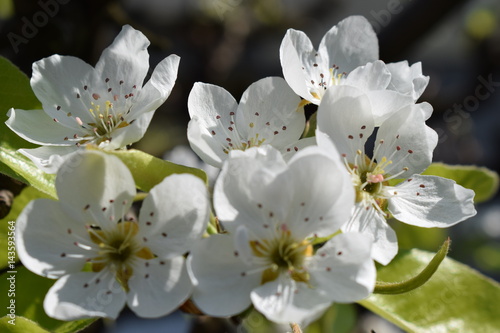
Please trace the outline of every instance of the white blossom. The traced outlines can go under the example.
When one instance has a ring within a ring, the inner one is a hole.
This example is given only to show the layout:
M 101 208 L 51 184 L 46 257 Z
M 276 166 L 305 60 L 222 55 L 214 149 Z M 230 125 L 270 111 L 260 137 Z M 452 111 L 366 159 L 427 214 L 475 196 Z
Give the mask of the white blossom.
M 17 219 L 16 239 L 19 258 L 28 269 L 35 273 L 49 278 L 58 279 L 48 292 L 44 301 L 44 309 L 49 316 L 63 320 L 72 320 L 94 316 L 116 318 L 125 304 L 140 317 L 157 317 L 170 313 L 188 299 L 192 289 L 183 256 L 201 236 L 207 225 L 209 206 L 205 185 L 202 180 L 192 175 L 185 174 L 169 176 L 151 190 L 142 205 L 138 220 L 124 218 L 132 204 L 136 190 L 131 173 L 117 157 L 94 151 L 80 151 L 73 156 L 78 162 L 75 167 L 70 159 L 63 163 L 56 177 L 56 188 L 59 201 L 40 199 L 30 202 Z
M 31 84 L 33 91 L 42 104 L 44 110 L 30 110 L 10 109 L 6 124 L 21 137 L 43 147 L 32 149 L 21 149 L 20 151 L 46 172 L 54 173 L 67 155 L 77 150 L 80 145 L 92 144 L 108 150 L 124 148 L 142 138 L 151 120 L 155 110 L 167 99 L 175 83 L 180 58 L 175 55 L 168 56 L 156 66 L 149 81 L 143 86 L 149 68 L 147 47 L 150 41 L 141 33 L 126 24 L 112 44 L 104 50 L 95 68 L 75 57 L 69 56 L 54 55 L 34 63 Z
M 314 241 L 319 237 L 331 236 L 348 219 L 354 200 L 354 191 L 340 161 L 336 161 L 321 153 L 317 147 L 308 147 L 294 155 L 288 164 L 284 161 L 279 152 L 269 147 L 255 148 L 232 157 L 225 162 L 215 188 L 214 205 L 218 218 L 229 233 L 211 236 L 199 242 L 188 259 L 188 269 L 195 285 L 192 299 L 205 314 L 216 316 L 228 316 L 240 313 L 252 304 L 269 319 L 277 323 L 306 322 L 322 313 L 333 302 L 353 302 L 368 296 L 373 289 L 375 281 L 375 270 L 371 255 L 371 238 L 358 233 L 347 233 L 335 236 L 318 249 L 314 249 Z

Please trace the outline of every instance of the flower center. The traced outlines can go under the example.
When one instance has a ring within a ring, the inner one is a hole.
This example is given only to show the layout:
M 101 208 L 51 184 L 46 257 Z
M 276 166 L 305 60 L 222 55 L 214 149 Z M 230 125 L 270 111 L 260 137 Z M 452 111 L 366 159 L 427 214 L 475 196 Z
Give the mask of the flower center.
M 248 140 L 249 141 L 238 143 L 233 143 L 231 139 L 227 137 L 226 141 L 228 141 L 228 148 L 224 148 L 224 153 L 228 154 L 230 150 L 240 150 L 244 151 L 252 147 L 258 147 L 262 145 L 265 141 L 267 139 L 259 139 L 259 135 L 257 132 L 256 135 Z
M 113 82 L 107 77 L 104 81 L 106 88 L 101 89 L 103 93 L 104 98 L 98 93 L 92 92 L 92 87 L 85 85 L 76 94 L 77 105 L 81 102 L 81 107 L 85 110 L 86 114 L 72 115 L 72 113 L 62 109 L 61 106 L 56 106 L 56 109 L 66 113 L 66 116 L 73 118 L 79 127 L 84 130 L 85 134 L 75 134 L 71 137 L 65 137 L 64 140 L 74 142 L 78 146 L 89 143 L 98 145 L 112 141 L 112 134 L 114 130 L 125 127 L 131 124 L 134 120 L 127 119 L 133 105 L 134 93 L 138 93 L 136 85 L 130 86 L 123 81 Z M 54 117 L 54 121 L 60 121 Z
M 334 64 L 329 69 L 329 73 L 325 74 L 317 63 L 314 63 L 312 69 L 311 77 L 317 80 L 311 79 L 307 84 L 309 88 L 310 92 L 313 97 L 317 99 L 321 99 L 327 89 L 331 86 L 337 85 L 341 85 L 347 76 L 347 72 L 340 72 L 339 67 Z
M 88 230 L 91 240 L 99 246 L 99 253 L 97 257 L 92 259 L 92 271 L 98 272 L 107 267 L 111 267 L 115 272 L 117 279 L 125 290 L 128 291 L 128 281 L 133 273 L 132 263 L 136 258 L 149 259 L 154 258 L 154 255 L 148 247 L 144 247 L 140 241 L 135 237 L 138 232 L 138 225 L 136 222 L 126 221 L 117 224 L 116 228 L 110 231 L 105 231 L 89 227 Z
M 299 241 L 293 238 L 289 230 L 281 230 L 279 237 L 268 240 L 258 241 L 250 241 L 250 246 L 254 255 L 264 259 L 269 266 L 262 274 L 261 283 L 262 284 L 275 280 L 281 273 L 288 273 L 292 279 L 298 282 L 303 282 L 307 283 L 309 280 L 309 273 L 305 270 L 303 265 L 305 258 L 313 255 L 313 247 L 308 240 Z

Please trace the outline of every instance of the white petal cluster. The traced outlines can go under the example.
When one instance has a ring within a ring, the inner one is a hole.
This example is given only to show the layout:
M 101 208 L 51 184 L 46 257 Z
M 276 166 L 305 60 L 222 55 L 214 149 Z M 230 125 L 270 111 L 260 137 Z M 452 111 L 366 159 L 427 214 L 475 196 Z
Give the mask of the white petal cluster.
M 379 60 L 377 38 L 367 19 L 352 15 L 327 31 L 317 51 L 303 31 L 288 30 L 279 49 L 284 78 L 267 77 L 251 84 L 238 102 L 226 89 L 207 83 L 195 83 L 188 98 L 189 122 L 187 135 L 191 148 L 204 162 L 222 170 L 215 182 L 212 205 L 204 183 L 191 174 L 173 174 L 152 188 L 142 204 L 138 219 L 126 217 L 136 194 L 134 179 L 124 163 L 104 151 L 123 148 L 143 137 L 155 110 L 167 99 L 176 80 L 179 57 L 171 55 L 159 63 L 146 85 L 142 85 L 148 69 L 147 38 L 127 25 L 103 53 L 95 68 L 74 57 L 54 55 L 33 64 L 32 87 L 44 110 L 10 110 L 7 124 L 16 134 L 43 147 L 21 151 L 42 169 L 57 173 L 56 186 L 59 201 L 40 199 L 28 204 L 17 220 L 18 257 L 31 272 L 57 280 L 45 298 L 44 309 L 50 317 L 67 320 L 98 316 L 116 318 L 125 304 L 141 317 L 158 317 L 172 312 L 191 297 L 195 306 L 208 316 L 237 316 L 251 306 L 275 323 L 308 323 L 323 313 L 333 302 L 356 302 L 372 294 L 376 278 L 374 260 L 386 266 L 398 252 L 397 235 L 387 222 L 390 217 L 419 227 L 449 227 L 475 215 L 474 192 L 444 178 L 420 174 L 431 164 L 438 137 L 425 123 L 434 110 L 427 102 L 416 104 L 430 80 L 422 74 L 421 63 L 410 65 L 405 61 L 387 64 Z M 316 137 L 301 138 L 306 128 L 305 104 L 317 104 Z M 216 214 L 208 231 L 213 234 L 205 233 L 212 206 Z M 78 149 L 86 145 L 98 145 L 99 151 Z
M 41 199 L 30 202 L 17 220 L 17 247 L 19 258 L 28 269 L 45 277 L 58 279 L 48 292 L 44 302 L 44 309 L 49 316 L 63 320 L 72 320 L 89 317 L 103 317 L 116 318 L 125 304 L 139 316 L 148 318 L 162 316 L 173 311 L 189 298 L 192 288 L 183 256 L 200 237 L 206 228 L 209 210 L 208 196 L 205 185 L 199 178 L 187 174 L 170 176 L 152 189 L 144 201 L 138 219 L 124 219 L 131 206 L 136 192 L 133 178 L 126 166 L 116 157 L 95 151 L 80 151 L 62 165 L 56 179 L 56 185 L 59 201 Z
M 347 233 L 333 237 L 318 249 L 314 249 L 313 242 L 317 237 L 325 237 L 335 233 L 349 216 L 352 208 L 354 192 L 342 165 L 324 154 L 316 147 L 310 147 L 298 152 L 287 164 L 278 152 L 268 145 L 227 160 L 216 183 L 214 198 L 214 204 L 217 215 L 229 234 L 213 236 L 201 241 L 192 252 L 189 259 L 189 270 L 196 286 L 192 298 L 196 305 L 205 313 L 216 316 L 228 316 L 240 313 L 252 304 L 269 319 L 277 323 L 303 322 L 318 316 L 333 302 L 351 302 L 367 297 L 373 289 L 375 281 L 375 270 L 371 255 L 371 242 L 369 237 L 355 233 Z
M 147 83 L 142 86 L 149 69 L 148 40 L 141 32 L 125 25 L 112 44 L 104 50 L 95 68 L 77 58 L 70 56 L 54 55 L 34 63 L 31 84 L 33 91 L 42 104 L 43 110 L 29 110 L 11 109 L 6 124 L 21 137 L 42 147 L 34 149 L 25 149 L 19 150 L 46 172 L 55 173 L 66 156 L 85 144 L 92 144 L 108 150 L 124 148 L 142 138 L 149 125 L 155 110 L 168 98 L 176 80 L 180 58 L 174 54 L 159 62 Z

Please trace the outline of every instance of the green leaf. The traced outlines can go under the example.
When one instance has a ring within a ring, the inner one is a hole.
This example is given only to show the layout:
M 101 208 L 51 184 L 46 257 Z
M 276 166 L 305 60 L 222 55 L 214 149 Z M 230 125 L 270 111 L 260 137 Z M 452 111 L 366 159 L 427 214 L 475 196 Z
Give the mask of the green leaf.
M 304 329 L 305 333 L 322 333 L 326 332 L 339 333 L 346 333 L 353 332 L 356 325 L 356 312 L 355 305 L 351 304 L 341 304 L 335 303 L 323 314 L 321 318 L 317 320 Z
M 12 208 L 8 215 L 4 219 L 0 220 L 0 269 L 6 268 L 8 263 L 8 258 L 7 254 L 9 246 L 8 237 L 13 237 L 11 227 L 16 220 L 18 216 L 24 208 L 31 200 L 39 198 L 47 198 L 49 196 L 31 187 L 25 187 L 19 195 L 15 197 L 13 203 Z M 17 255 L 16 260 L 17 262 Z
M 68 322 L 61 321 L 48 317 L 45 313 L 43 307 L 43 301 L 46 293 L 55 281 L 37 275 L 31 272 L 24 267 L 17 267 L 14 273 L 8 271 L 0 276 L 0 293 L 2 296 L 0 302 L 0 309 L 6 309 L 11 304 L 11 300 L 15 300 L 15 314 L 29 319 L 33 321 L 43 328 L 51 332 L 58 333 L 63 333 L 76 332 L 86 327 L 96 320 L 94 318 Z M 23 332 L 33 332 L 30 330 L 20 331 Z M 14 284 L 9 283 L 14 280 Z
M 48 331 L 42 328 L 32 321 L 23 317 L 16 316 L 11 318 L 11 317 L 6 316 L 1 318 L 0 319 L 0 331 L 4 333 L 24 333 L 28 332 L 33 333 L 49 333 Z
M 486 201 L 492 198 L 498 190 L 499 184 L 499 177 L 497 173 L 484 167 L 456 165 L 448 165 L 441 163 L 433 163 L 421 174 L 428 175 L 434 175 L 455 180 L 459 184 L 466 188 L 474 190 L 476 195 L 474 199 L 475 203 L 478 203 Z
M 445 258 L 437 271 L 429 281 L 421 287 L 409 293 L 400 295 L 387 295 L 375 294 L 358 303 L 397 325 L 408 332 L 431 332 L 435 333 L 444 332 L 497 332 L 500 325 L 500 317 L 498 313 L 498 301 L 500 297 L 500 284 L 482 275 L 469 267 L 449 258 Z M 386 281 L 395 281 L 407 279 L 423 269 L 432 258 L 432 253 L 414 249 L 409 251 L 403 251 L 387 266 L 380 268 L 377 273 L 379 279 Z
M 159 183 L 166 177 L 172 174 L 190 173 L 202 179 L 206 183 L 208 182 L 208 178 L 203 170 L 176 164 L 169 161 L 163 160 L 138 150 L 130 149 L 132 150 L 108 151 L 105 152 L 118 157 L 124 162 L 131 172 L 135 181 L 137 188 L 146 192 Z M 87 146 L 88 149 L 96 149 L 98 148 Z
M 451 241 L 449 237 L 443 244 L 438 252 L 432 259 L 429 263 L 419 274 L 404 281 L 398 282 L 391 282 L 377 281 L 373 294 L 399 294 L 406 293 L 420 287 L 426 283 L 434 274 L 437 270 L 442 261 L 444 260 L 448 252 Z

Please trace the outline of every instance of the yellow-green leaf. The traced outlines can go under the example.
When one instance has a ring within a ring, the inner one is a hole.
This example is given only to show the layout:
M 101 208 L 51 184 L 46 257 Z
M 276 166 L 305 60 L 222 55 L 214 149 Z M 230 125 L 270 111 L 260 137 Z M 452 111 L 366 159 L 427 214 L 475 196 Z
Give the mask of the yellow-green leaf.
M 426 333 L 475 332 L 497 332 L 500 325 L 500 318 L 498 308 L 500 297 L 500 285 L 496 282 L 465 265 L 449 258 L 444 259 L 437 271 L 429 281 L 421 287 L 409 293 L 398 295 L 387 295 L 375 294 L 358 303 L 397 325 L 408 332 Z M 433 257 L 432 253 L 414 249 L 400 253 L 388 266 L 382 267 L 378 270 L 378 279 L 386 281 L 399 281 L 407 279 L 422 270 Z

